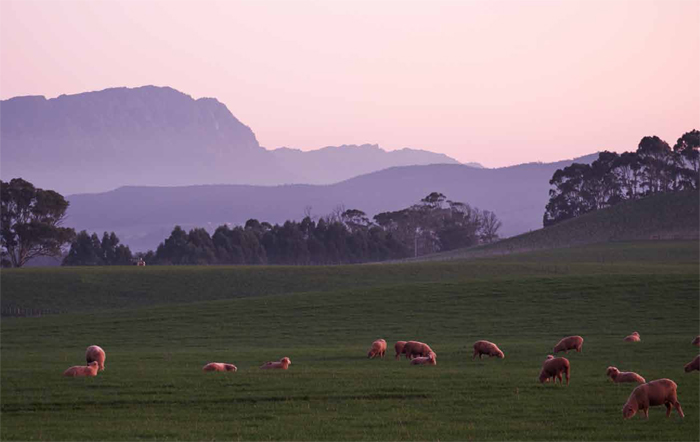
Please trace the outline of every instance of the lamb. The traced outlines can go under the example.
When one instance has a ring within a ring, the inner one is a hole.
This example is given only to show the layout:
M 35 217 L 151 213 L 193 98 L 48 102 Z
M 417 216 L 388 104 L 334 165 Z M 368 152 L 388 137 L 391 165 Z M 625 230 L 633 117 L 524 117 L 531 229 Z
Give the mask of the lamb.
M 630 335 L 626 336 L 623 340 L 623 341 L 628 342 L 640 342 L 641 340 L 639 333 L 635 331 Z
M 421 342 L 415 341 L 408 341 L 405 345 L 403 351 L 405 354 L 407 359 L 412 359 L 417 356 L 426 357 L 431 353 L 434 353 L 432 349 L 426 344 Z
M 700 355 L 698 355 L 690 362 L 684 366 L 684 370 L 688 373 L 694 370 L 696 370 L 700 371 Z
M 229 371 L 236 372 L 237 368 L 235 365 L 227 363 L 212 362 L 205 365 L 202 370 L 206 372 L 214 372 L 214 371 L 218 372 Z
M 378 355 L 382 358 L 384 358 L 386 352 L 387 346 L 387 342 L 383 339 L 378 339 L 373 342 L 371 347 L 368 353 L 368 358 L 373 358 Z
M 398 360 L 400 359 L 400 355 L 404 353 L 404 348 L 407 342 L 405 341 L 397 341 L 394 346 L 396 354 L 394 358 Z
M 633 391 L 624 405 L 622 410 L 624 419 L 632 418 L 636 414 L 638 410 L 642 411 L 648 420 L 648 411 L 651 406 L 665 405 L 667 410 L 666 417 L 670 416 L 672 405 L 676 410 L 682 419 L 684 416 L 681 406 L 677 399 L 677 384 L 669 379 L 659 379 L 637 386 Z
M 555 354 L 561 351 L 568 353 L 568 350 L 574 349 L 578 352 L 581 352 L 583 343 L 583 338 L 580 336 L 570 336 L 562 339 L 556 344 L 553 350 Z
M 411 360 L 410 364 L 413 365 L 437 365 L 436 358 L 436 354 L 432 352 L 431 351 L 427 357 L 417 357 Z
M 104 364 L 106 357 L 104 350 L 100 347 L 96 345 L 92 345 L 87 347 L 85 356 L 87 364 L 89 364 L 94 361 L 97 361 L 99 365 L 99 370 L 102 371 L 105 369 Z
M 646 383 L 646 381 L 643 377 L 638 374 L 634 372 L 621 372 L 615 367 L 611 366 L 606 369 L 606 374 L 614 383 L 635 382 L 642 384 Z
M 70 377 L 82 377 L 80 376 L 89 377 L 96 377 L 99 367 L 99 363 L 96 361 L 92 361 L 86 366 L 75 366 L 71 367 L 64 371 L 63 376 Z
M 696 346 L 700 346 L 700 335 L 698 335 L 691 343 L 691 344 Z
M 559 357 L 545 360 L 539 376 L 539 381 L 542 383 L 548 382 L 550 377 L 555 384 L 557 377 L 563 385 L 562 374 L 563 372 L 566 377 L 567 383 L 569 386 L 570 372 L 570 364 L 567 358 Z
M 269 361 L 264 364 L 259 368 L 261 369 L 280 369 L 287 370 L 289 366 L 290 364 L 291 366 L 291 360 L 287 357 L 285 357 L 276 362 L 271 362 Z
M 490 357 L 496 357 L 502 359 L 505 357 L 503 352 L 499 349 L 497 345 L 491 342 L 484 340 L 478 340 L 473 345 L 474 350 L 472 359 L 474 359 L 478 356 L 481 360 L 484 353 Z

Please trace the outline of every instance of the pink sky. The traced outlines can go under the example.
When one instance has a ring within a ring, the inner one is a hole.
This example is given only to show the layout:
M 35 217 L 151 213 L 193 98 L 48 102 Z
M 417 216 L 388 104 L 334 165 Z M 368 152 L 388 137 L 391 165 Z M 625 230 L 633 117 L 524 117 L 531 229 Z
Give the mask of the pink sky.
M 51 97 L 119 86 L 133 87 L 150 84 L 172 87 L 195 97 L 216 97 L 254 131 L 261 145 L 270 148 L 285 146 L 309 150 L 329 145 L 377 143 L 387 150 L 409 147 L 441 152 L 465 162 L 474 160 L 491 167 L 534 161 L 555 161 L 601 150 L 632 151 L 643 136 L 656 134 L 673 145 L 680 135 L 700 125 L 700 2 L 696 1 L 292 1 L 191 2 L 187 1 L 0 1 L 0 98 L 22 95 L 43 95 Z

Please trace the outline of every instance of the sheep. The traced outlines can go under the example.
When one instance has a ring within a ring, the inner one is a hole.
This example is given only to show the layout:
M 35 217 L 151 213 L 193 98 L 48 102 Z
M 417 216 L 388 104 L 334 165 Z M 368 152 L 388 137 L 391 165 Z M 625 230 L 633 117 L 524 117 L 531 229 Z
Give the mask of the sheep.
M 87 347 L 85 356 L 87 364 L 89 364 L 94 361 L 97 361 L 99 365 L 99 370 L 102 371 L 105 369 L 104 365 L 106 357 L 104 350 L 100 347 L 96 345 L 92 345 Z
M 684 366 L 684 369 L 686 373 L 690 372 L 694 370 L 696 370 L 700 371 L 700 355 L 698 355 L 690 362 Z
M 426 357 L 433 351 L 427 344 L 421 342 L 415 341 L 408 341 L 405 345 L 403 351 L 405 354 L 407 359 L 412 359 L 417 356 Z
M 396 354 L 394 359 L 398 360 L 400 359 L 400 355 L 404 353 L 404 348 L 407 342 L 405 341 L 397 341 L 394 346 Z
M 550 354 L 551 355 L 547 355 L 544 362 L 543 363 L 543 368 L 545 363 L 549 360 L 554 359 L 554 356 Z M 551 380 L 548 378 L 543 382 L 547 383 Z
M 563 372 L 566 377 L 567 385 L 569 385 L 570 375 L 570 364 L 567 358 L 559 357 L 545 360 L 542 367 L 539 377 L 539 381 L 542 383 L 548 382 L 550 377 L 555 384 L 557 377 L 563 385 L 562 374 Z
M 630 335 L 626 336 L 623 340 L 623 341 L 628 342 L 640 342 L 641 340 L 639 333 L 635 331 Z
M 269 361 L 260 366 L 260 369 L 280 369 L 287 370 L 289 366 L 290 364 L 291 366 L 291 360 L 287 357 L 285 357 L 276 362 L 271 362 Z
M 216 371 L 218 372 L 229 371 L 236 372 L 237 368 L 235 365 L 227 363 L 212 362 L 207 364 L 201 369 L 206 372 L 212 372 Z
M 378 355 L 382 358 L 384 358 L 386 352 L 387 346 L 387 342 L 383 339 L 378 339 L 373 342 L 367 356 L 369 358 L 373 358 Z
M 553 353 L 555 354 L 561 351 L 568 353 L 568 350 L 574 349 L 578 352 L 581 352 L 583 343 L 583 338 L 580 336 L 570 336 L 562 339 L 554 346 Z
M 63 376 L 70 377 L 79 377 L 83 376 L 88 377 L 93 377 L 97 376 L 99 365 L 98 361 L 92 361 L 86 366 L 75 366 L 71 367 L 64 371 Z
M 478 356 L 481 360 L 484 353 L 490 357 L 496 357 L 502 359 L 505 357 L 503 352 L 499 349 L 497 345 L 491 342 L 484 340 L 478 340 L 473 345 L 473 360 Z
M 434 352 L 430 352 L 427 357 L 417 357 L 411 360 L 410 365 L 437 365 L 436 359 L 436 355 Z
M 695 337 L 691 343 L 691 344 L 696 346 L 700 346 L 700 336 L 699 334 L 696 338 Z
M 646 381 L 643 377 L 636 373 L 632 372 L 621 372 L 615 367 L 611 366 L 606 369 L 606 374 L 614 383 L 635 382 L 642 384 L 646 383 Z
M 672 405 L 676 410 L 682 419 L 684 416 L 681 406 L 677 399 L 677 384 L 669 379 L 659 379 L 637 386 L 632 392 L 622 410 L 624 419 L 632 418 L 636 414 L 638 410 L 642 411 L 648 420 L 648 411 L 651 406 L 665 405 L 667 410 L 666 417 L 670 416 Z

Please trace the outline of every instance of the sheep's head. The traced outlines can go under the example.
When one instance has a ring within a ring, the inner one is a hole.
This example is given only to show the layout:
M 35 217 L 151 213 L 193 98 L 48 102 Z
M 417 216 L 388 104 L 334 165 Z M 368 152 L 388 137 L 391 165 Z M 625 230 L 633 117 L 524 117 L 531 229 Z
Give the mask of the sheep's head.
M 627 402 L 624 406 L 622 412 L 623 410 L 623 418 L 626 419 L 632 418 L 637 412 L 638 408 L 635 403 Z

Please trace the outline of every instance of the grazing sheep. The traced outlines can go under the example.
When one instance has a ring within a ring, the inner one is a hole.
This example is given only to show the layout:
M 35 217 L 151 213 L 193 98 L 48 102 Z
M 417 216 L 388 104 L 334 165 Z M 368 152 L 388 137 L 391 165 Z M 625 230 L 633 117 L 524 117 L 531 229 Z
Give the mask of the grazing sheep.
M 626 336 L 623 340 L 623 341 L 628 342 L 640 342 L 641 340 L 639 333 L 635 331 L 630 335 Z
M 237 368 L 235 365 L 226 363 L 213 362 L 205 365 L 202 370 L 206 372 L 214 372 L 214 371 L 218 372 L 229 371 L 236 372 Z
M 400 359 L 400 355 L 404 353 L 404 348 L 407 342 L 405 341 L 397 341 L 394 346 L 396 354 L 394 358 L 398 360 Z
M 684 366 L 685 373 L 686 372 L 690 372 L 694 370 L 696 370 L 700 371 L 700 355 L 698 355 L 690 362 Z
M 632 418 L 636 414 L 638 410 L 642 411 L 648 420 L 648 411 L 651 406 L 665 405 L 667 410 L 666 417 L 670 416 L 672 405 L 676 410 L 682 419 L 684 416 L 681 406 L 677 399 L 677 384 L 671 380 L 667 379 L 659 379 L 637 386 L 633 391 L 624 405 L 622 410 L 624 419 Z
M 104 365 L 106 357 L 104 350 L 100 347 L 96 345 L 92 345 L 86 348 L 86 352 L 86 356 L 85 354 L 87 365 L 94 361 L 97 361 L 99 365 L 99 370 L 101 371 L 105 369 Z
M 699 334 L 696 338 L 695 337 L 691 343 L 691 344 L 696 346 L 700 346 L 700 336 Z
M 482 360 L 482 355 L 486 354 L 490 357 L 496 357 L 502 359 L 505 357 L 503 352 L 499 349 L 497 345 L 491 342 L 484 340 L 478 340 L 473 345 L 473 360 L 478 356 Z
M 583 338 L 580 336 L 570 336 L 562 339 L 556 344 L 553 350 L 555 354 L 561 351 L 568 353 L 568 350 L 574 349 L 578 352 L 581 352 L 583 343 Z
M 378 339 L 373 342 L 371 348 L 368 353 L 368 358 L 373 358 L 378 355 L 382 358 L 384 358 L 386 352 L 387 346 L 387 342 L 383 339 Z
M 287 357 L 285 357 L 276 362 L 271 362 L 269 361 L 264 364 L 259 368 L 261 369 L 280 369 L 287 370 L 289 366 L 290 364 L 291 366 L 291 360 Z
M 434 353 L 432 349 L 426 344 L 421 342 L 415 341 L 408 341 L 405 345 L 403 350 L 405 354 L 407 359 L 412 359 L 417 356 L 426 357 L 431 353 Z
M 432 352 L 431 351 L 427 357 L 417 357 L 411 360 L 410 364 L 413 365 L 437 365 L 436 358 L 436 354 Z
M 96 361 L 92 361 L 86 366 L 75 366 L 71 367 L 64 371 L 63 376 L 70 377 L 79 377 L 83 376 L 88 377 L 96 377 L 99 367 L 99 363 Z
M 567 384 L 569 384 L 570 376 L 570 364 L 567 358 L 560 357 L 545 360 L 543 364 L 541 372 L 539 376 L 539 381 L 542 383 L 548 382 L 551 377 L 553 383 L 556 383 L 557 377 L 563 385 L 562 373 L 566 376 Z
M 646 383 L 646 381 L 643 377 L 636 373 L 632 372 L 621 372 L 615 367 L 611 366 L 606 369 L 606 374 L 614 383 L 635 382 L 642 384 Z

